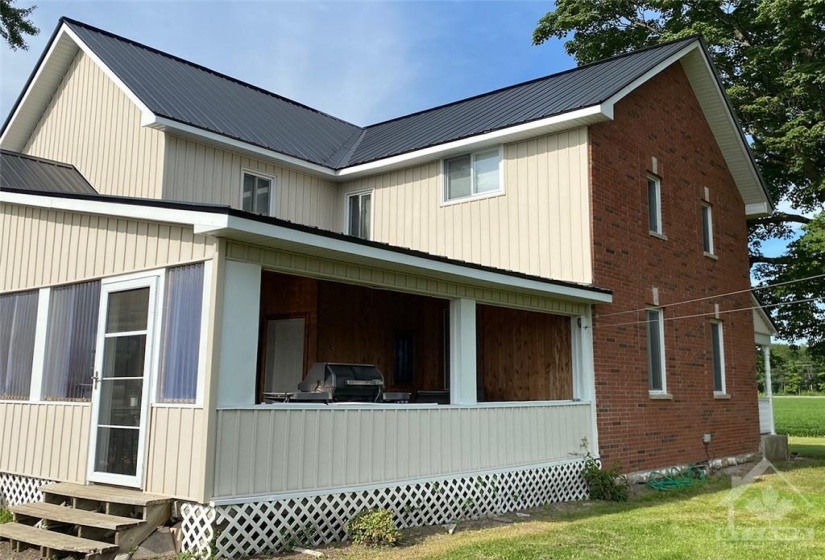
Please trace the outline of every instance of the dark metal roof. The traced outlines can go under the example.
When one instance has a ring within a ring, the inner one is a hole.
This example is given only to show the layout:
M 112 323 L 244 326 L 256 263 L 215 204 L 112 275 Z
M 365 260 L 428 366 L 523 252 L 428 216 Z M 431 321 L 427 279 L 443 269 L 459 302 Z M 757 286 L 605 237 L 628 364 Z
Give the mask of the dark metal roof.
M 636 51 L 549 76 L 362 128 L 288 99 L 152 48 L 70 19 L 62 19 L 154 114 L 163 117 L 333 169 L 339 169 L 565 113 L 601 103 L 697 38 L 692 37 Z
M 76 168 L 70 165 L 50 160 L 43 159 L 4 150 L 0 150 L 0 189 L 8 190 L 32 191 L 49 193 L 88 194 L 96 195 L 98 193 Z
M 80 38 L 154 114 L 314 163 L 323 165 L 350 142 L 354 142 L 361 133 L 361 128 L 306 106 L 176 57 L 76 21 L 65 18 L 62 19 Z

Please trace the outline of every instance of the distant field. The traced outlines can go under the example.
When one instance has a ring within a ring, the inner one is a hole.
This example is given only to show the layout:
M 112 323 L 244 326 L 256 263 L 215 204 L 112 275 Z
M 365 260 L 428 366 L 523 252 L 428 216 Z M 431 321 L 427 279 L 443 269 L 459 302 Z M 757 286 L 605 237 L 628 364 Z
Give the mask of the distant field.
M 776 432 L 793 436 L 813 437 L 820 436 L 825 436 L 825 397 L 808 397 L 774 396 L 773 402 Z

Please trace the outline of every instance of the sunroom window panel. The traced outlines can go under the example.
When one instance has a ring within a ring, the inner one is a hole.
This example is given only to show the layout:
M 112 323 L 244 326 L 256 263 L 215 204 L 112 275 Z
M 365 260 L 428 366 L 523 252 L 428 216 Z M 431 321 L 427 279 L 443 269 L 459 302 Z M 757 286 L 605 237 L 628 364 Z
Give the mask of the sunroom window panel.
M 159 398 L 160 402 L 191 403 L 196 401 L 199 361 L 204 269 L 203 263 L 192 265 L 167 269 L 164 303 L 164 315 L 161 348 L 160 391 Z
M 449 200 L 470 196 L 472 192 L 471 163 L 471 156 L 467 155 L 459 158 L 455 158 L 447 162 L 447 179 L 448 181 L 447 196 Z
M 38 292 L 33 291 L 0 296 L 0 399 L 28 399 L 30 394 L 32 367 L 37 318 Z
M 500 189 L 499 172 L 499 151 L 497 149 L 475 154 L 474 161 L 475 189 L 474 194 L 494 192 Z
M 51 292 L 44 365 L 43 398 L 49 400 L 67 400 L 76 401 L 89 400 L 91 395 L 91 378 L 93 371 L 100 296 L 100 282 L 88 282 L 55 288 Z

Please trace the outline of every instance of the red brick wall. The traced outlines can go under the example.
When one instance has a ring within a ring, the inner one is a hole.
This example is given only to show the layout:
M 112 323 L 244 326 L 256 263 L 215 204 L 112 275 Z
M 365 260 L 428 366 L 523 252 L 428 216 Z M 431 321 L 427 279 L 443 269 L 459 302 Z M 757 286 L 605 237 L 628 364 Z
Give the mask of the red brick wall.
M 680 64 L 676 63 L 615 105 L 615 120 L 590 127 L 593 262 L 595 285 L 613 290 L 614 303 L 595 307 L 593 325 L 600 452 L 609 464 L 617 460 L 627 472 L 705 460 L 703 433 L 713 434 L 709 452 L 712 459 L 757 451 L 759 442 L 758 412 L 752 312 L 723 313 L 752 305 L 748 292 L 674 307 L 668 304 L 749 288 L 746 222 L 743 203 Z M 644 307 L 653 305 L 651 287 L 658 287 L 660 304 L 664 309 L 667 390 L 673 400 L 651 400 L 648 391 L 647 345 Z M 710 316 L 670 320 L 675 317 L 714 312 L 714 303 L 718 303 L 722 312 L 728 400 L 714 398 L 711 356 Z M 663 228 L 666 241 L 648 233 L 647 175 L 654 172 L 661 178 Z M 701 204 L 707 186 L 713 208 L 714 244 L 717 260 L 703 254 Z M 637 309 L 641 311 L 608 316 L 614 313 Z M 659 161 L 654 171 L 653 157 Z

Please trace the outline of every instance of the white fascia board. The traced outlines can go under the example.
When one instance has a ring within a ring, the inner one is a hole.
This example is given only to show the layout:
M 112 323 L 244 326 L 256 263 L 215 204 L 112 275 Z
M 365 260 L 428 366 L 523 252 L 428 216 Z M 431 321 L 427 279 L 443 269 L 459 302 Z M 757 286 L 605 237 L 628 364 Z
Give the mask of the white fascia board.
M 91 200 L 87 200 L 76 198 L 62 198 L 58 196 L 46 196 L 0 191 L 0 202 L 61 211 L 84 213 L 109 216 L 120 218 L 189 225 L 195 226 L 202 225 L 209 227 L 221 227 L 226 221 L 226 216 L 220 213 L 202 212 L 137 204 Z
M 64 25 L 49 46 L 46 53 L 28 85 L 10 120 L 0 139 L 0 148 L 7 149 L 14 151 L 21 151 L 23 147 L 19 142 L 11 141 L 9 137 L 15 129 L 15 123 L 19 120 L 21 114 L 27 107 L 31 100 L 34 91 L 42 85 L 44 74 L 47 68 L 54 63 L 55 53 L 57 49 L 63 47 L 67 38 Z M 51 93 L 48 98 L 51 99 L 52 95 Z M 59 80 L 56 86 L 59 85 Z
M 377 173 L 392 169 L 414 165 L 422 161 L 445 157 L 450 155 L 514 141 L 521 139 L 597 123 L 612 119 L 612 108 L 607 108 L 600 105 L 594 105 L 582 109 L 474 136 L 382 159 L 376 161 L 341 169 L 337 175 L 343 178 L 350 179 L 369 174 Z
M 119 89 L 138 107 L 141 112 L 143 122 L 149 119 L 153 114 L 145 104 L 135 95 L 131 89 L 127 87 L 117 75 L 97 56 L 92 49 L 81 40 L 68 25 L 64 23 L 61 29 L 61 33 L 65 33 L 83 50 L 84 54 L 90 58 Z
M 492 271 L 478 269 L 381 248 L 329 237 L 272 224 L 268 224 L 235 216 L 228 216 L 225 225 L 217 228 L 206 225 L 196 225 L 193 231 L 197 234 L 212 235 L 220 237 L 232 232 L 254 235 L 296 244 L 319 250 L 351 255 L 377 262 L 403 266 L 437 273 L 443 275 L 467 279 L 473 283 L 484 283 L 551 296 L 591 303 L 612 303 L 612 295 L 569 286 L 553 284 Z
M 774 326 L 767 313 L 761 304 L 753 293 L 751 295 L 752 303 L 757 313 L 760 317 L 770 332 L 772 336 L 776 336 L 778 332 Z
M 164 131 L 173 132 L 183 136 L 203 140 L 278 162 L 333 180 L 351 180 L 362 176 L 414 165 L 426 161 L 480 148 L 514 141 L 525 138 L 593 124 L 612 119 L 612 107 L 594 106 L 524 124 L 510 127 L 430 147 L 356 166 L 335 170 L 245 142 L 156 115 L 143 122 L 144 126 Z
M 166 132 L 172 132 L 185 137 L 205 140 L 212 144 L 222 145 L 232 149 L 279 162 L 288 166 L 301 169 L 333 180 L 337 175 L 336 171 L 326 167 L 309 162 L 246 142 L 208 131 L 167 118 L 151 114 L 149 118 L 142 122 L 143 126 Z

